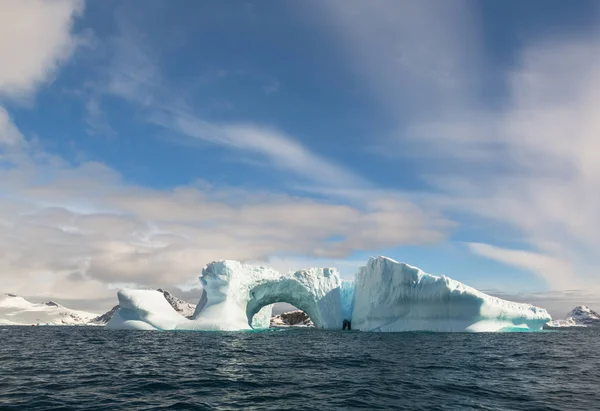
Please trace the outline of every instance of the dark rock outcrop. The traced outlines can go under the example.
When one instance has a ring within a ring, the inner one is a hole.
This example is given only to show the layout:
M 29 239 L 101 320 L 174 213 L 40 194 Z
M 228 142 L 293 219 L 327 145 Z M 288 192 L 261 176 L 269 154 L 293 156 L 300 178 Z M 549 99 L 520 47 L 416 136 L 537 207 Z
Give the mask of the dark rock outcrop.
M 190 303 L 186 301 L 180 299 L 176 297 L 169 292 L 165 290 L 161 289 L 157 289 L 157 291 L 162 293 L 169 304 L 180 314 L 188 319 L 192 319 L 196 308 L 196 305 Z
M 103 325 L 108 323 L 112 318 L 115 313 L 120 307 L 121 306 L 117 305 L 112 308 L 112 309 L 105 313 L 91 320 L 90 323 L 98 324 L 102 324 Z
M 272 317 L 270 323 L 270 327 L 300 326 L 315 327 L 312 321 L 304 311 L 298 310 L 287 312 Z

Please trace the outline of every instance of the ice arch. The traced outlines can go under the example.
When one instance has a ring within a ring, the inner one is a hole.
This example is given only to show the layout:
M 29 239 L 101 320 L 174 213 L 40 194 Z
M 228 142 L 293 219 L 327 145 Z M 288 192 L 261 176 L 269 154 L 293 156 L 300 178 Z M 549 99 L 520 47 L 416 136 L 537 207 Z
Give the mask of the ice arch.
M 267 267 L 245 265 L 235 261 L 218 261 L 208 264 L 200 277 L 204 290 L 192 320 L 182 317 L 166 302 L 162 293 L 148 290 L 122 290 L 118 293 L 120 308 L 107 326 L 113 328 L 175 330 L 247 330 L 253 328 L 268 328 L 271 315 L 271 304 L 275 302 L 287 302 L 306 312 L 318 328 L 341 329 L 344 320 L 351 320 L 353 329 L 364 331 L 483 331 L 540 330 L 551 318 L 545 310 L 531 305 L 507 301 L 487 295 L 448 277 L 430 275 L 417 268 L 383 257 L 369 259 L 367 265 L 359 270 L 353 281 L 341 282 L 337 270 L 329 268 L 301 270 L 296 272 L 282 273 Z
M 246 314 L 249 325 L 254 317 L 264 307 L 279 302 L 286 302 L 305 312 L 311 319 L 317 328 L 338 328 L 342 321 L 339 303 L 340 298 L 339 287 L 328 290 L 324 296 L 320 289 L 314 289 L 304 281 L 307 272 L 296 272 L 293 278 L 286 278 L 266 281 L 255 285 L 249 292 L 249 298 L 246 304 Z
M 206 291 L 206 303 L 196 311 L 194 318 L 200 321 L 215 318 L 226 319 L 227 323 L 236 324 L 241 328 L 268 328 L 271 312 L 271 304 L 278 302 L 286 302 L 304 311 L 312 320 L 317 328 L 334 329 L 340 328 L 343 321 L 343 311 L 340 289 L 342 283 L 337 270 L 330 268 L 303 270 L 291 273 L 282 273 L 267 267 L 245 265 L 235 261 L 218 261 L 209 264 L 204 268 L 201 279 Z

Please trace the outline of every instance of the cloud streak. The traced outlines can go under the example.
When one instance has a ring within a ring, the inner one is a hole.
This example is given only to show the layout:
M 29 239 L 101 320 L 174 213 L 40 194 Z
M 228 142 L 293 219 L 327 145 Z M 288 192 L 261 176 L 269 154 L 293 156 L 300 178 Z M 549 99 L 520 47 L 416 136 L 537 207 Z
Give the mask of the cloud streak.
M 357 206 L 348 201 L 320 200 L 269 191 L 249 191 L 233 187 L 216 188 L 203 181 L 162 190 L 127 183 L 119 172 L 100 162 L 74 162 L 47 152 L 21 134 L 6 111 L 0 108 L 0 143 L 3 147 L 0 180 L 0 247 L 3 257 L 0 261 L 0 290 L 24 294 L 67 298 L 75 294 L 80 298 L 105 298 L 115 293 L 111 288 L 125 283 L 145 287 L 172 287 L 194 280 L 206 262 L 221 258 L 253 261 L 270 259 L 278 264 L 289 256 L 320 260 L 344 258 L 356 251 L 434 242 L 444 239 L 448 226 L 445 220 L 405 200 L 391 196 L 370 199 Z M 148 122 L 185 136 L 259 158 L 272 168 L 316 187 L 358 190 L 371 187 L 370 183 L 346 168 L 313 152 L 293 138 L 274 128 L 244 123 L 218 123 L 199 117 L 180 95 L 165 82 L 156 63 L 133 27 L 120 20 L 121 36 L 111 43 L 114 53 L 105 89 L 90 91 L 98 103 L 104 93 L 123 98 L 145 114 Z M 50 81 L 60 62 L 66 61 L 77 45 L 77 37 L 72 31 L 72 18 L 81 11 L 81 2 L 63 0 L 54 2 L 28 2 L 32 10 L 23 5 L 14 7 L 33 17 L 48 13 L 56 19 L 40 23 L 48 38 L 38 39 L 43 47 L 36 56 L 22 59 L 22 78 L 12 71 L 0 72 L 4 82 L 2 92 L 15 98 L 33 93 L 42 81 Z M 95 105 L 86 109 L 101 120 L 102 107 Z M 2 25 L 2 39 L 12 38 L 7 29 L 15 25 Z
M 556 289 L 575 283 L 600 288 L 597 272 L 600 235 L 596 229 L 600 222 L 600 196 L 597 189 L 600 178 L 600 122 L 597 112 L 600 99 L 600 37 L 593 27 L 576 35 L 530 39 L 519 51 L 515 66 L 504 74 L 506 101 L 502 106 L 492 105 L 480 97 L 486 88 L 501 86 L 482 82 L 481 69 L 484 63 L 483 44 L 474 39 L 482 38 L 477 19 L 465 1 L 452 11 L 423 2 L 415 4 L 382 1 L 367 4 L 329 2 L 321 7 L 328 9 L 342 41 L 348 45 L 350 58 L 370 81 L 372 93 L 389 112 L 398 119 L 395 130 L 381 143 L 385 157 L 391 152 L 421 160 L 419 174 L 434 189 L 430 197 L 449 212 L 456 212 L 487 221 L 489 229 L 485 237 L 470 240 L 489 244 L 471 244 L 470 249 L 480 255 L 534 272 Z M 493 246 L 496 241 L 512 244 L 508 247 Z M 466 13 L 453 12 L 462 8 L 468 8 Z M 467 21 L 460 15 L 474 17 Z M 398 18 L 403 24 L 394 25 Z
M 404 203 L 391 201 L 361 209 L 350 206 L 267 192 L 249 192 L 241 189 L 213 188 L 205 184 L 177 187 L 172 190 L 157 190 L 125 183 L 117 172 L 99 163 L 70 164 L 64 160 L 46 155 L 41 163 L 32 146 L 28 153 L 15 157 L 20 162 L 23 156 L 36 157 L 37 161 L 14 163 L 10 172 L 0 174 L 0 185 L 4 187 L 0 201 L 0 245 L 3 251 L 1 289 L 18 293 L 61 296 L 77 291 L 78 295 L 104 296 L 108 285 L 127 283 L 148 287 L 181 285 L 196 277 L 206 263 L 217 258 L 244 260 L 267 260 L 273 256 L 302 255 L 317 258 L 343 258 L 358 250 L 437 241 L 443 236 L 443 225 L 436 227 L 434 220 L 416 208 L 409 211 Z
M 160 73 L 160 66 L 142 40 L 142 35 L 127 21 L 125 16 L 120 16 L 120 35 L 112 41 L 114 54 L 109 71 L 108 92 L 130 101 L 146 112 L 148 122 L 165 128 L 172 132 L 186 137 L 200 140 L 211 144 L 255 156 L 271 167 L 288 172 L 292 175 L 315 184 L 332 187 L 370 187 L 370 183 L 347 168 L 329 159 L 325 159 L 307 148 L 296 139 L 273 127 L 239 122 L 222 123 L 211 121 L 196 114 L 194 110 L 185 100 L 185 92 L 172 89 Z

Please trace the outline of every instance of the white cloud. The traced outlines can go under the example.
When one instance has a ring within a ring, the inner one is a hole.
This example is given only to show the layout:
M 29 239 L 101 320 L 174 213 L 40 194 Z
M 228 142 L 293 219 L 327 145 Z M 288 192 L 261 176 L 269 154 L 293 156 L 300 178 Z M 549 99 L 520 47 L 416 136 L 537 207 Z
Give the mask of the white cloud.
M 0 57 L 3 62 L 0 66 L 0 97 L 4 96 L 20 99 L 28 97 L 42 83 L 51 79 L 60 64 L 67 60 L 78 45 L 78 39 L 72 33 L 73 18 L 83 10 L 83 1 L 77 0 L 56 0 L 52 1 L 36 0 L 26 1 L 0 1 Z
M 4 148 L 10 148 L 24 144 L 24 139 L 19 130 L 15 126 L 7 111 L 0 105 L 0 147 L 4 145 Z
M 447 228 L 444 221 L 401 198 L 390 196 L 383 201 L 365 202 L 359 207 L 335 200 L 321 201 L 279 193 L 254 191 L 226 187 L 216 188 L 201 183 L 162 190 L 127 184 L 118 172 L 101 163 L 89 162 L 74 164 L 60 157 L 49 155 L 32 141 L 25 140 L 3 109 L 0 113 L 0 141 L 13 147 L 3 153 L 0 181 L 0 247 L 3 251 L 0 267 L 0 290 L 26 295 L 41 295 L 59 298 L 105 298 L 115 293 L 110 286 L 126 283 L 149 287 L 171 287 L 195 279 L 204 265 L 211 260 L 223 258 L 253 261 L 271 260 L 278 264 L 289 255 L 320 261 L 343 258 L 356 251 L 440 241 Z M 108 92 L 126 99 L 147 113 L 150 121 L 187 136 L 256 156 L 272 167 L 316 185 L 355 190 L 370 186 L 361 177 L 317 154 L 277 129 L 249 124 L 216 124 L 197 117 L 177 92 L 163 83 L 158 66 L 152 60 L 130 25 L 122 24 L 124 35 L 113 42 L 116 52 L 109 74 Z M 0 71 L 5 96 L 20 98 L 30 95 L 41 82 L 50 80 L 60 63 L 66 60 L 77 45 L 77 40 L 71 33 L 72 19 L 81 9 L 81 2 L 53 1 L 1 3 L 13 20 L 38 22 L 28 33 L 13 24 L 1 26 L 0 47 L 17 52 L 10 40 L 23 33 L 23 43 L 32 46 L 15 57 L 17 71 Z M 101 106 L 93 105 L 87 109 L 96 121 L 102 117 Z M 6 27 L 16 29 L 14 37 Z
M 319 185 L 327 186 L 348 187 L 360 186 L 367 187 L 369 183 L 349 170 L 333 161 L 322 158 L 279 130 L 248 124 L 213 124 L 189 115 L 183 112 L 177 112 L 162 120 L 160 124 L 186 136 L 196 138 L 226 147 L 261 156 L 272 166 L 281 170 L 285 170 Z
M 358 208 L 340 203 L 319 201 L 270 192 L 251 192 L 241 189 L 213 188 L 205 183 L 161 190 L 126 184 L 118 173 L 102 164 L 89 162 L 73 166 L 62 159 L 46 155 L 31 145 L 19 154 L 8 158 L 10 168 L 0 174 L 0 185 L 3 189 L 0 199 L 0 244 L 4 257 L 0 262 L 0 289 L 26 295 L 45 295 L 64 298 L 76 292 L 79 296 L 106 297 L 109 284 L 132 283 L 148 287 L 171 287 L 194 280 L 207 262 L 220 258 L 253 261 L 295 255 L 304 255 L 305 261 L 343 258 L 357 251 L 436 241 L 443 237 L 445 228 L 420 210 L 395 199 Z
M 583 284 L 577 284 L 573 269 L 568 264 L 561 260 L 550 256 L 534 252 L 515 249 L 507 249 L 481 243 L 467 243 L 469 249 L 476 254 L 493 260 L 520 268 L 524 268 L 534 273 L 539 275 L 551 284 L 565 290 L 575 288 Z
M 600 247 L 600 235 L 595 228 L 600 224 L 600 195 L 596 192 L 600 178 L 600 121 L 597 115 L 600 92 L 600 41 L 571 40 L 560 43 L 530 45 L 524 52 L 519 66 L 510 75 L 510 89 L 511 103 L 505 111 L 485 116 L 488 120 L 485 129 L 471 139 L 464 139 L 462 134 L 454 134 L 454 127 L 438 126 L 439 135 L 445 135 L 444 139 L 438 139 L 427 148 L 433 151 L 441 150 L 449 159 L 462 162 L 463 169 L 447 171 L 444 177 L 431 176 L 431 180 L 453 197 L 447 200 L 450 207 L 469 211 L 514 228 L 519 238 L 541 253 L 560 260 L 578 275 L 579 280 L 598 285 L 595 266 L 599 263 L 596 250 Z M 556 288 L 572 280 L 567 273 L 547 278 L 546 271 L 540 268 L 536 272 Z M 466 162 L 461 152 L 479 150 L 481 154 Z M 472 113 L 456 122 L 468 125 L 477 115 Z M 523 260 L 522 267 L 532 268 Z
M 523 250 L 508 250 L 486 245 L 475 245 L 470 248 L 479 254 L 533 271 L 556 289 L 573 282 L 600 285 L 596 268 L 600 262 L 596 253 L 600 245 L 600 193 L 600 117 L 597 113 L 600 102 L 600 38 L 594 29 L 560 37 L 532 38 L 518 52 L 515 65 L 502 82 L 483 83 L 481 73 L 498 73 L 498 67 L 486 67 L 477 17 L 467 2 L 442 4 L 375 1 L 368 2 L 318 2 L 326 11 L 350 56 L 350 60 L 365 77 L 375 97 L 398 122 L 396 131 L 383 142 L 381 153 L 388 156 L 392 153 L 421 161 L 419 172 L 438 193 L 430 198 L 449 211 L 461 213 L 465 225 L 474 217 L 483 217 L 489 224 L 486 237 L 471 240 L 488 242 L 503 241 L 523 245 Z M 481 96 L 483 90 L 499 89 L 506 83 L 506 100 L 493 108 Z
M 324 18 L 328 27 L 332 28 L 342 49 L 347 55 L 353 69 L 370 87 L 382 106 L 394 118 L 407 118 L 428 117 L 438 111 L 452 111 L 456 104 L 467 104 L 473 97 L 474 86 L 480 81 L 477 68 L 480 62 L 476 57 L 479 44 L 476 26 L 479 19 L 468 1 L 458 0 L 450 2 L 436 1 L 414 1 L 376 0 L 367 2 L 359 0 L 334 0 L 322 2 L 308 2 L 313 8 L 307 18 Z M 302 8 L 308 3 L 302 2 Z

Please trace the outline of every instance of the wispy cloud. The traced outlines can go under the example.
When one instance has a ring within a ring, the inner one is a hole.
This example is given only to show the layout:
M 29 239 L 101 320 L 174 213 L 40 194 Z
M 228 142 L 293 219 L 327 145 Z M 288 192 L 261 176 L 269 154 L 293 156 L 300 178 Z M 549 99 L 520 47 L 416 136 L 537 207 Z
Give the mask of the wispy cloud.
M 3 253 L 0 269 L 4 274 L 0 281 L 0 289 L 25 294 L 64 296 L 77 290 L 78 295 L 100 297 L 109 293 L 107 285 L 126 282 L 148 287 L 165 286 L 172 287 L 192 280 L 207 262 L 219 258 L 253 261 L 270 259 L 275 256 L 302 255 L 306 258 L 329 259 L 343 258 L 357 251 L 439 240 L 442 233 L 416 209 L 409 214 L 401 203 L 370 204 L 366 209 L 286 195 L 229 188 L 214 188 L 206 184 L 178 187 L 172 190 L 158 190 L 125 183 L 119 173 L 100 163 L 86 162 L 77 165 L 40 153 L 32 146 L 17 156 L 8 171 L 0 174 L 0 184 L 3 188 L 0 204 L 0 243 Z
M 160 66 L 133 26 L 124 22 L 121 16 L 121 36 L 114 40 L 114 55 L 110 70 L 109 92 L 128 100 L 147 112 L 148 122 L 158 125 L 178 134 L 256 156 L 271 166 L 317 185 L 343 187 L 367 187 L 371 184 L 347 168 L 329 159 L 323 158 L 281 130 L 268 126 L 246 123 L 222 123 L 211 121 L 196 114 L 192 106 L 186 102 L 185 93 L 171 88 L 167 81 L 161 74 Z
M 477 26 L 478 18 L 469 1 L 460 0 L 451 2 L 429 1 L 410 2 L 406 1 L 378 0 L 367 2 L 356 0 L 343 1 L 335 0 L 324 2 L 305 2 L 318 10 L 317 16 L 324 18 L 337 36 L 338 43 L 346 54 L 354 70 L 371 88 L 381 104 L 381 108 L 398 120 L 430 117 L 435 113 L 452 111 L 456 104 L 466 105 L 473 97 L 474 88 L 479 81 L 478 58 L 479 41 Z
M 518 53 L 515 66 L 505 74 L 503 83 L 493 83 L 494 88 L 505 84 L 506 101 L 502 106 L 487 104 L 483 90 L 493 85 L 483 83 L 480 74 L 485 63 L 476 15 L 466 2 L 441 4 L 380 1 L 368 3 L 327 2 L 324 8 L 334 10 L 329 16 L 338 28 L 338 32 L 350 51 L 351 59 L 371 83 L 372 91 L 385 109 L 398 119 L 397 126 L 382 143 L 387 157 L 390 152 L 422 160 L 421 176 L 433 187 L 440 205 L 450 211 L 487 219 L 491 227 L 486 238 L 473 240 L 491 244 L 473 244 L 470 249 L 481 255 L 532 271 L 556 288 L 568 286 L 570 282 L 600 284 L 596 272 L 600 235 L 596 229 L 600 222 L 600 196 L 597 189 L 600 178 L 600 121 L 597 114 L 600 92 L 600 38 L 593 28 L 570 36 L 530 39 Z M 514 249 L 495 247 L 495 228 L 511 229 Z
M 22 135 L 19 131 L 14 124 L 7 111 L 0 105 L 0 147 L 7 149 L 13 148 L 20 145 L 24 144 L 24 139 Z M 2 159 L 1 155 L 0 159 Z
M 6 111 L 0 109 L 0 142 L 16 147 L 11 152 L 3 150 L 3 171 L 0 175 L 0 247 L 2 251 L 0 289 L 27 295 L 37 294 L 60 297 L 75 293 L 82 298 L 104 297 L 113 293 L 108 286 L 125 282 L 147 287 L 171 287 L 195 279 L 205 263 L 215 259 L 224 258 L 251 261 L 271 261 L 277 265 L 291 264 L 286 256 L 296 256 L 298 262 L 335 260 L 349 256 L 357 250 L 373 250 L 408 244 L 421 244 L 439 241 L 445 237 L 448 227 L 443 219 L 431 215 L 406 199 L 390 195 L 371 196 L 360 204 L 331 195 L 321 200 L 268 191 L 213 186 L 202 182 L 161 190 L 128 183 L 116 170 L 97 162 L 72 162 L 68 159 L 51 155 L 22 136 Z M 339 193 L 377 190 L 371 183 L 347 168 L 318 154 L 280 130 L 256 124 L 215 122 L 197 115 L 181 90 L 174 90 L 162 76 L 160 67 L 133 26 L 121 22 L 122 35 L 111 44 L 114 52 L 107 83 L 101 92 L 124 99 L 146 116 L 148 122 L 190 139 L 196 139 L 256 158 L 289 178 L 301 179 L 304 184 Z M 101 108 L 92 101 L 87 111 L 101 117 Z M 41 76 L 30 77 L 29 87 L 34 89 Z M 66 16 L 63 25 L 70 25 Z
M 263 87 L 264 92 L 268 95 L 276 93 L 279 91 L 281 86 L 278 80 L 274 79 L 267 84 Z
M 582 284 L 577 284 L 573 269 L 565 262 L 551 256 L 529 251 L 514 249 L 507 249 L 493 246 L 488 244 L 476 243 L 467 243 L 469 249 L 474 253 L 484 257 L 517 267 L 527 269 L 535 274 L 542 276 L 545 280 L 561 289 L 568 289 L 584 285 Z

